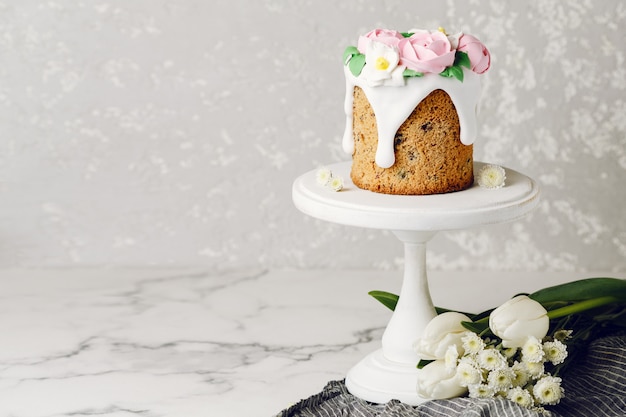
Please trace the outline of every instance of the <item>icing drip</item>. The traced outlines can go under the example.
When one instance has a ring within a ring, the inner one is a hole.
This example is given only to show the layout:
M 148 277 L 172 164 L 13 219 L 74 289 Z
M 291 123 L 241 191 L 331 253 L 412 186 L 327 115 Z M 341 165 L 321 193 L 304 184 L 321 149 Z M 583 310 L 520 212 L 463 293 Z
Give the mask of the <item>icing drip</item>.
M 382 168 L 389 168 L 395 163 L 394 140 L 396 132 L 421 101 L 433 91 L 439 89 L 444 90 L 450 97 L 455 106 L 459 118 L 461 142 L 465 145 L 473 144 L 477 133 L 476 110 L 479 99 L 481 87 L 479 76 L 471 71 L 464 69 L 464 81 L 460 82 L 453 78 L 443 77 L 437 74 L 426 74 L 421 77 L 407 78 L 405 87 L 385 86 L 369 87 L 365 81 L 353 76 L 348 68 L 344 67 L 346 79 L 346 93 L 344 105 L 346 116 L 346 124 L 342 143 L 344 151 L 350 154 L 354 153 L 353 122 L 353 93 L 355 85 L 362 88 L 376 116 L 378 135 L 378 146 L 375 159 L 376 164 Z

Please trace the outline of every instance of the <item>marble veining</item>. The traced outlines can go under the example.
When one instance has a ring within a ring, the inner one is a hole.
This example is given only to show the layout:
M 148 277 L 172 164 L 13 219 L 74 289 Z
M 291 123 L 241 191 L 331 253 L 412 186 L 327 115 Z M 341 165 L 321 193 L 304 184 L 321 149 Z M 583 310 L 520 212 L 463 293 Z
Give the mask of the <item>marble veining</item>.
M 214 273 L 198 269 L 20 269 L 0 271 L 0 416 L 16 417 L 104 416 L 109 417 L 145 416 L 230 417 L 272 416 L 288 406 L 321 390 L 328 380 L 342 379 L 348 370 L 366 354 L 377 349 L 391 312 L 366 295 L 371 289 L 399 292 L 401 273 L 394 271 L 358 270 L 294 271 L 239 270 L 226 273 Z M 433 273 L 429 274 L 434 304 L 474 312 L 491 306 L 520 291 L 530 291 L 558 282 L 584 277 L 570 274 L 512 273 Z M 489 300 L 484 299 L 485 289 L 489 289 Z

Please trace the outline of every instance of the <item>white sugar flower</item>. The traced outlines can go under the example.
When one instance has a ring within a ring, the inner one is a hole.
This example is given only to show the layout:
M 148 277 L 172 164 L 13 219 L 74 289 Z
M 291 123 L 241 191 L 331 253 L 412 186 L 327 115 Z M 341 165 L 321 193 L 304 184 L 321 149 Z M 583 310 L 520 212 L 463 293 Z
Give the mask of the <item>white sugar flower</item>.
M 400 57 L 398 49 L 394 46 L 387 45 L 381 42 L 371 41 L 367 46 L 365 56 L 365 65 L 361 73 L 369 85 L 373 87 L 383 85 L 401 86 L 405 84 L 403 74 L 405 67 L 398 65 Z
M 473 332 L 465 332 L 465 334 L 462 338 L 463 346 L 464 349 L 467 354 L 476 354 L 484 349 L 485 345 L 484 341 L 477 334 Z
M 333 176 L 330 180 L 329 184 L 327 185 L 334 191 L 340 191 L 342 190 L 344 185 L 343 180 L 341 177 L 337 177 Z
M 533 399 L 530 392 L 520 387 L 514 387 L 507 392 L 507 398 L 511 401 L 515 402 L 521 406 L 528 408 L 533 405 Z
M 533 388 L 533 395 L 540 404 L 547 405 L 554 405 L 559 403 L 564 394 L 564 390 L 561 386 L 561 378 L 547 375 L 540 379 Z
M 522 355 L 524 362 L 530 362 L 535 363 L 543 361 L 544 355 L 544 350 L 540 340 L 533 336 L 529 336 L 527 340 L 522 347 Z
M 501 368 L 507 365 L 505 357 L 497 350 L 492 348 L 487 348 L 478 353 L 478 361 L 481 367 L 487 370 L 493 370 Z
M 568 355 L 567 349 L 566 345 L 559 341 L 555 340 L 556 341 L 546 342 L 543 345 L 543 352 L 544 350 L 546 360 L 551 362 L 554 365 L 562 364 Z
M 444 358 L 445 365 L 447 369 L 455 369 L 457 365 L 457 362 L 459 357 L 459 353 L 456 345 L 450 345 L 446 351 Z
M 496 392 L 506 390 L 513 386 L 514 372 L 509 368 L 501 368 L 489 372 L 487 379 L 489 386 L 493 387 Z
M 506 175 L 505 170 L 501 166 L 493 165 L 485 165 L 479 170 L 478 174 L 477 179 L 479 186 L 489 189 L 497 189 L 502 187 L 505 185 Z
M 515 362 L 511 368 L 514 375 L 512 380 L 513 386 L 517 386 L 521 387 L 525 386 L 528 382 L 530 378 L 526 364 L 517 362 Z
M 456 376 L 460 385 L 465 387 L 478 384 L 482 381 L 482 373 L 479 368 L 475 366 L 470 362 L 461 360 L 458 366 L 457 365 Z
M 477 385 L 472 385 L 468 387 L 469 393 L 469 398 L 490 398 L 494 396 L 495 392 L 492 387 L 486 384 L 475 384 Z
M 542 375 L 544 374 L 545 370 L 544 363 L 542 362 L 523 362 L 529 376 L 533 378 L 538 378 Z
M 329 184 L 332 177 L 332 172 L 327 168 L 324 167 L 317 170 L 316 175 L 316 183 L 322 186 L 325 186 Z

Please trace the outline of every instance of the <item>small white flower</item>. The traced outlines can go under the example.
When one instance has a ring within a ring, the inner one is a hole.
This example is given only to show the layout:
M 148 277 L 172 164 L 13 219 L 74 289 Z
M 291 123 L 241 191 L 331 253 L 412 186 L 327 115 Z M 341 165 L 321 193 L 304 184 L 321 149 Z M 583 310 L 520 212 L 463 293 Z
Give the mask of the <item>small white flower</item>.
M 476 354 L 484 349 L 485 345 L 484 341 L 477 334 L 473 332 L 468 332 L 462 337 L 463 347 L 467 354 Z
M 333 176 L 330 180 L 329 184 L 327 185 L 334 191 L 340 191 L 342 190 L 344 185 L 343 180 L 341 177 L 337 177 Z
M 509 359 L 513 358 L 516 354 L 517 352 L 517 348 L 513 347 L 509 347 L 511 348 L 503 348 L 502 351 L 503 355 L 508 359 Z
M 538 378 L 542 375 L 544 374 L 545 370 L 544 363 L 542 362 L 523 362 L 529 376 L 533 378 Z
M 445 365 L 447 369 L 451 369 L 451 370 L 456 368 L 459 356 L 459 353 L 456 345 L 450 345 L 446 351 L 444 358 Z
M 486 384 L 475 384 L 477 385 L 472 385 L 468 387 L 469 393 L 469 398 L 490 398 L 494 396 L 495 392 L 492 387 Z
M 544 355 L 544 350 L 540 340 L 533 336 L 529 336 L 527 340 L 522 347 L 522 356 L 525 362 L 530 362 L 535 363 L 543 361 Z
M 564 392 L 563 388 L 561 386 L 561 378 L 547 375 L 540 379 L 533 388 L 533 394 L 539 403 L 545 405 L 553 405 L 558 404 L 563 396 Z
M 506 360 L 502 354 L 498 350 L 491 348 L 486 349 L 478 353 L 478 361 L 481 367 L 487 370 L 493 370 L 501 368 L 507 366 Z
M 405 84 L 403 74 L 405 67 L 399 65 L 400 54 L 396 47 L 387 45 L 383 43 L 375 41 L 371 41 L 367 46 L 365 54 L 365 59 L 366 65 L 364 66 L 360 76 L 364 78 L 371 87 L 383 85 L 401 86 Z
M 330 183 L 332 176 L 332 172 L 327 168 L 324 167 L 319 169 L 318 170 L 316 174 L 316 181 L 318 185 L 324 186 L 328 185 Z
M 556 339 L 555 341 L 550 342 L 546 342 L 543 344 L 543 348 L 545 355 L 546 360 L 551 362 L 554 365 L 562 364 L 568 355 L 567 349 L 566 345 Z
M 482 381 L 482 373 L 479 368 L 475 366 L 469 361 L 464 361 L 462 359 L 457 367 L 456 376 L 459 381 L 460 385 L 465 387 L 478 384 Z
M 511 401 L 515 402 L 521 406 L 528 408 L 532 406 L 534 402 L 530 392 L 520 387 L 514 387 L 507 392 L 507 398 Z
M 511 368 L 514 375 L 512 380 L 513 386 L 517 386 L 521 387 L 525 386 L 528 382 L 530 378 L 527 367 L 524 363 L 515 362 Z
M 513 383 L 514 376 L 514 372 L 509 368 L 501 368 L 489 372 L 487 379 L 488 383 L 496 392 L 501 391 L 507 390 L 512 387 Z
M 558 340 L 562 342 L 567 340 L 570 339 L 573 332 L 572 330 L 563 330 L 563 329 L 555 332 L 554 337 L 554 339 Z
M 503 187 L 505 184 L 506 177 L 506 173 L 504 169 L 500 166 L 496 165 L 485 165 L 479 170 L 478 174 L 477 179 L 479 186 L 489 189 L 497 189 Z

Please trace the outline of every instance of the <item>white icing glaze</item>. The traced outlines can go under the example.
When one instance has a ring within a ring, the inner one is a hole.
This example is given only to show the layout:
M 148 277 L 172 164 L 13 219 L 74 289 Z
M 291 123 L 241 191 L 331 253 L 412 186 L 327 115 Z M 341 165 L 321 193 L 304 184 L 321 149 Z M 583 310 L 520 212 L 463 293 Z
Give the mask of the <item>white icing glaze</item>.
M 424 76 L 407 78 L 405 87 L 387 86 L 370 87 L 365 81 L 353 76 L 349 69 L 345 65 L 346 87 L 346 93 L 344 105 L 346 116 L 346 124 L 342 143 L 344 151 L 350 154 L 354 153 L 353 122 L 353 93 L 355 85 L 362 88 L 371 105 L 376 117 L 378 133 L 378 145 L 375 160 L 376 164 L 382 168 L 389 168 L 395 163 L 394 144 L 395 134 L 399 128 L 410 115 L 418 104 L 433 91 L 439 89 L 446 91 L 455 106 L 459 118 L 461 142 L 467 146 L 474 142 L 477 133 L 476 110 L 481 90 L 480 77 L 471 71 L 464 69 L 464 81 L 460 83 L 457 79 L 444 77 L 437 74 L 425 74 Z

